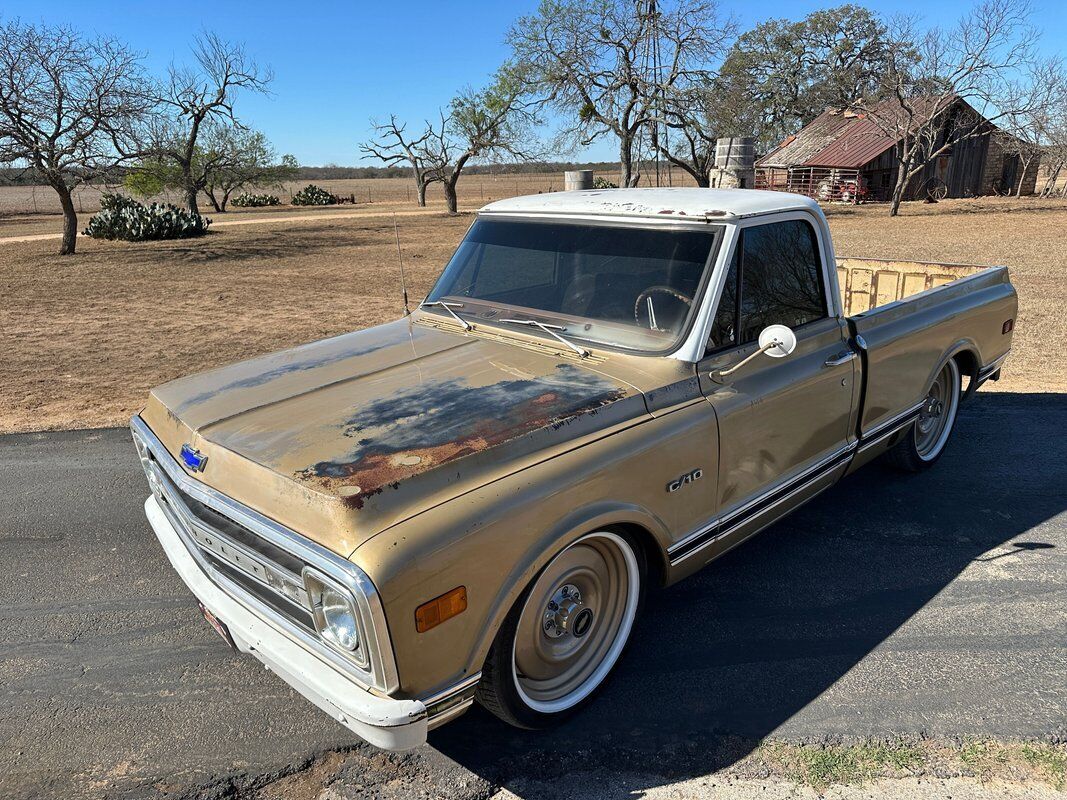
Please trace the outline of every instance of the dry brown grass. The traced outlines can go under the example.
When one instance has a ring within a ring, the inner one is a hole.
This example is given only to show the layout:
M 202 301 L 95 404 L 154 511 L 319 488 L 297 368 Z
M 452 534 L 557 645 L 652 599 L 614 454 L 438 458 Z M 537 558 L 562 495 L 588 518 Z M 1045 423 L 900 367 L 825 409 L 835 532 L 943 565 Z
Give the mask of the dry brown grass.
M 133 244 L 81 240 L 77 257 L 62 259 L 54 256 L 55 241 L 4 243 L 0 256 L 0 432 L 124 424 L 152 386 L 181 375 L 395 318 L 401 311 L 392 220 L 382 217 L 228 227 L 197 240 Z M 1058 344 L 1067 338 L 1067 326 L 1062 310 L 1067 299 L 1067 204 L 1032 201 L 949 201 L 930 207 L 910 204 L 899 219 L 887 219 L 884 206 L 832 209 L 830 219 L 839 255 L 1009 264 L 1022 301 L 1014 353 L 998 388 L 1016 391 L 1067 391 L 1067 363 Z M 400 219 L 412 298 L 424 294 L 470 222 L 470 217 L 433 214 Z

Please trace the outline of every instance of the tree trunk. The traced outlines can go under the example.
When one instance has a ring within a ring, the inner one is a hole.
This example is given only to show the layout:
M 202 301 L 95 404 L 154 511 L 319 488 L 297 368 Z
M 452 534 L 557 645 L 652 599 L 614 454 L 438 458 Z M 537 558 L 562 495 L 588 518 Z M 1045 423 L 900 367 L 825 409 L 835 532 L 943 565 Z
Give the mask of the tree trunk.
M 905 141 L 898 145 L 895 151 L 897 158 L 897 173 L 896 180 L 891 197 L 890 214 L 891 218 L 897 216 L 908 184 L 915 171 L 910 168 L 911 156 L 914 152 L 909 146 L 909 142 Z
M 454 179 L 447 180 L 442 182 L 448 211 L 453 214 L 458 213 L 458 201 L 456 187 L 458 176 L 457 174 Z
M 1030 165 L 1033 161 L 1033 157 L 1029 158 L 1030 159 L 1021 160 L 1022 167 L 1015 194 L 1016 198 L 1021 198 L 1024 184 L 1026 179 L 1026 175 Z
M 59 197 L 63 213 L 63 235 L 59 255 L 71 255 L 75 253 L 76 246 L 78 221 L 70 190 L 64 183 L 60 182 L 53 185 Z
M 632 138 L 620 137 L 620 187 L 627 188 L 632 186 L 633 173 L 632 150 Z
M 215 195 L 214 191 L 209 189 L 206 194 L 214 210 L 219 213 L 223 213 L 225 210 L 224 205 L 219 202 Z
M 419 207 L 426 207 L 426 194 L 428 183 L 423 180 L 417 180 L 417 203 Z
M 185 203 L 188 210 L 194 214 L 199 214 L 198 203 L 198 191 L 196 187 L 192 185 L 191 176 L 186 176 L 184 192 L 185 194 Z
M 909 178 L 908 172 L 901 167 L 898 170 L 897 182 L 894 186 L 891 198 L 890 214 L 891 218 L 897 216 Z

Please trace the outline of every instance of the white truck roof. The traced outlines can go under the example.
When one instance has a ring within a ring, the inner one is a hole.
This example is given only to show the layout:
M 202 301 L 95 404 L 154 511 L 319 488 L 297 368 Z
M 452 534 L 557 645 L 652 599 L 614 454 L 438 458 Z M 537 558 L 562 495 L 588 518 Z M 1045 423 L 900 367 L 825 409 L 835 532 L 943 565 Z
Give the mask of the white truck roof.
M 524 216 L 599 216 L 653 218 L 675 220 L 690 218 L 705 220 L 737 218 L 791 210 L 818 210 L 818 204 L 811 198 L 784 192 L 740 189 L 668 188 L 630 188 L 626 189 L 601 189 L 555 192 L 508 198 L 487 204 L 478 213 Z

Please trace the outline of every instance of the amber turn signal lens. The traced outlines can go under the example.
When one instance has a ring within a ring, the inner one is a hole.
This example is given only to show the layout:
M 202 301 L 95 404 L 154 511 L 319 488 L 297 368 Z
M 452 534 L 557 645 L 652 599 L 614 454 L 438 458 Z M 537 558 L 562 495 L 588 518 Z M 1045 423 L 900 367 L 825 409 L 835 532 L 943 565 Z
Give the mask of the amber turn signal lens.
M 460 586 L 418 607 L 415 614 L 417 631 L 421 633 L 430 630 L 448 619 L 465 611 L 467 607 L 467 596 L 465 586 Z

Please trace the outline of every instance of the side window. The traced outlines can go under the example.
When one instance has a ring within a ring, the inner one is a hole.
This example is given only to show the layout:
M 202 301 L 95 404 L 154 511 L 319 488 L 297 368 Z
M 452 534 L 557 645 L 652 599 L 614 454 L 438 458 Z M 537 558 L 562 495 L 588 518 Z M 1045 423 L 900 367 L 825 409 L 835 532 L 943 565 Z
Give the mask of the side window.
M 738 262 L 743 248 L 743 239 L 739 239 L 731 260 L 706 348 L 710 351 L 732 346 L 737 344 L 737 319 L 738 309 L 737 305 L 739 277 Z
M 741 267 L 740 344 L 756 341 L 761 330 L 770 324 L 782 324 L 794 328 L 827 316 L 822 272 L 816 235 L 812 226 L 804 220 L 790 220 L 745 229 L 743 241 L 744 249 Z

